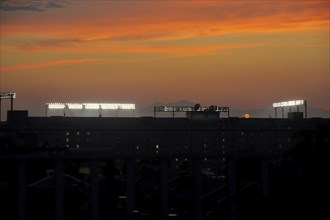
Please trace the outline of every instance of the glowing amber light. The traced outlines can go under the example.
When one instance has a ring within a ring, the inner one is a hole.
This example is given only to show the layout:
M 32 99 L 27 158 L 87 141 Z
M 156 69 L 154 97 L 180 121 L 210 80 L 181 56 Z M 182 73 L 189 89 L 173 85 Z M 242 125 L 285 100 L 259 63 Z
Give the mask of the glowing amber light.
M 250 115 L 246 113 L 244 115 L 243 113 L 243 118 L 250 118 Z

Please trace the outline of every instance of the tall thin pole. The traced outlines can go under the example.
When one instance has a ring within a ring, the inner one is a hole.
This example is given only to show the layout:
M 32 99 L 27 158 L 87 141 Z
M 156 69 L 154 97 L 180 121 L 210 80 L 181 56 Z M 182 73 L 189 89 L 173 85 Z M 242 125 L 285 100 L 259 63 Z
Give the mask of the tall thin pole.
M 13 109 L 13 98 L 14 100 L 13 94 L 10 95 L 11 105 L 11 112 Z
M 277 118 L 277 107 L 275 107 L 275 118 Z

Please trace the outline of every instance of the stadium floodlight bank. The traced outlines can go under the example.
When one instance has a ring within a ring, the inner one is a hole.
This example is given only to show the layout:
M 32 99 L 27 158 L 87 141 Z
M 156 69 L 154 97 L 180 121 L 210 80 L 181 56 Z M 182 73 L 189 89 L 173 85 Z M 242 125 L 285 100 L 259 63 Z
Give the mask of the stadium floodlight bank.
M 305 100 L 291 100 L 293 101 L 288 101 L 273 103 L 273 106 L 274 108 L 279 107 L 287 107 L 292 106 L 303 105 L 305 104 Z
M 111 103 L 46 103 L 47 108 L 50 109 L 66 109 L 64 108 L 71 109 L 106 109 L 115 110 L 119 109 L 126 110 L 135 110 L 135 104 L 131 104 Z
M 11 108 L 9 109 L 13 110 L 13 104 L 14 100 L 16 97 L 16 93 L 14 92 L 0 92 L 0 123 L 1 121 L 1 101 L 6 99 L 10 99 L 11 105 L 10 103 Z
M 101 116 L 102 109 L 103 110 L 130 110 L 134 111 L 135 109 L 135 104 L 127 103 L 46 103 L 46 115 L 47 117 L 48 110 L 51 109 L 61 109 L 64 111 L 64 115 L 65 115 L 65 111 L 66 109 L 79 110 L 99 110 Z
M 0 95 L 0 99 L 11 99 L 16 98 L 16 93 L 14 92 L 1 92 Z
M 290 101 L 285 101 L 273 103 L 273 107 L 275 110 L 275 118 L 277 118 L 277 110 L 279 107 L 282 111 L 282 118 L 284 118 L 284 109 L 288 107 L 291 115 L 291 108 L 294 106 L 296 106 L 296 111 L 299 112 L 299 106 L 303 105 L 305 110 L 305 118 L 307 118 L 307 101 L 305 100 L 292 100 Z

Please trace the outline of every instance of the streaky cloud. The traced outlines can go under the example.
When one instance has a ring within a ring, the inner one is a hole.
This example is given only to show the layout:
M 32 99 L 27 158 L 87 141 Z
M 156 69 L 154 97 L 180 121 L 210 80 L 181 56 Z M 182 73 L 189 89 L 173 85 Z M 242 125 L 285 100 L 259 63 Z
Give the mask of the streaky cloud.
M 109 59 L 101 58 L 91 58 L 87 59 L 75 59 L 57 60 L 47 61 L 43 62 L 27 64 L 23 65 L 18 65 L 4 66 L 0 66 L 1 71 L 7 72 L 23 70 L 34 69 L 39 68 L 43 68 L 60 65 L 69 64 L 75 64 L 88 63 L 103 62 L 108 60 Z
M 55 8 L 63 8 L 68 2 L 69 1 L 57 0 L 28 0 L 24 1 L 14 0 L 5 0 L 0 2 L 0 10 L 7 11 L 31 11 L 42 12 L 48 9 Z

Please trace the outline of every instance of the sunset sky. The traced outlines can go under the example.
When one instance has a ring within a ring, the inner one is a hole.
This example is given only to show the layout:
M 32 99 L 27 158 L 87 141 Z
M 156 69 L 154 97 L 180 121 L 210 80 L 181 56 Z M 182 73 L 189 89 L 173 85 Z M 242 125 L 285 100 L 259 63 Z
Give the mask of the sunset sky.
M 329 1 L 303 0 L 280 1 L 260 0 L 225 1 L 221 0 L 210 1 L 202 0 L 197 1 L 177 0 L 163 1 L 91 0 L 21 1 L 1 0 L 1 38 L 0 49 L 1 91 L 16 91 L 17 97 L 14 106 L 18 109 L 28 109 L 31 115 L 43 115 L 45 102 L 131 102 L 141 106 L 151 105 L 156 102 L 168 103 L 184 99 L 199 102 L 204 105 L 214 104 L 239 109 L 257 109 L 270 108 L 273 102 L 294 99 L 307 99 L 310 107 L 330 109 L 329 82 Z

